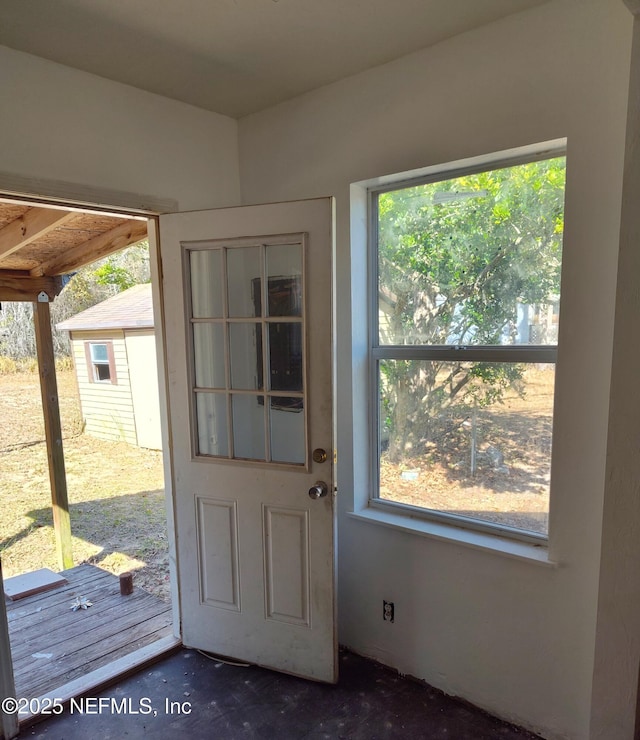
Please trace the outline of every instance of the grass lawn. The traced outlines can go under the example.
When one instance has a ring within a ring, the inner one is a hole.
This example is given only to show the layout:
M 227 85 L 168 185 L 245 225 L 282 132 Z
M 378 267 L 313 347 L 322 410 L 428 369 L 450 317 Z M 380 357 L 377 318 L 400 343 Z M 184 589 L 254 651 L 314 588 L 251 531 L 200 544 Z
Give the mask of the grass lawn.
M 169 596 L 167 538 L 161 453 L 132 446 L 126 443 L 99 440 L 82 433 L 82 424 L 74 372 L 65 370 L 58 373 L 58 381 L 73 542 L 74 565 L 89 561 L 116 574 L 129 570 L 133 571 L 135 584 L 165 599 Z M 38 375 L 34 373 L 0 374 L 0 499 L 0 553 L 5 577 L 45 567 L 58 571 L 52 522 L 51 501 Z

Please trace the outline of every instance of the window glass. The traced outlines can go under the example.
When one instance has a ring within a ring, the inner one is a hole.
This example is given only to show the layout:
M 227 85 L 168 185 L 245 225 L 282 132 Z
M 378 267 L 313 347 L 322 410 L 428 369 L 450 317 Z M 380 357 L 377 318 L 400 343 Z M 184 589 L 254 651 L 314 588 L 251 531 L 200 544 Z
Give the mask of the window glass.
M 196 393 L 196 407 L 198 438 L 198 450 L 199 454 L 218 456 L 226 456 L 229 452 L 226 395 L 219 393 Z
M 272 460 L 285 463 L 303 464 L 305 460 L 305 438 L 303 404 L 302 398 L 280 397 L 275 396 L 270 399 L 271 449 Z
M 218 318 L 222 316 L 223 306 L 222 259 L 222 249 L 212 250 L 195 250 L 190 253 L 190 269 L 192 314 L 194 318 Z
M 202 388 L 225 388 L 226 384 L 225 374 L 224 327 L 222 323 L 195 323 L 193 327 L 195 377 L 196 385 Z
M 264 418 L 265 410 L 263 397 L 258 397 L 254 395 L 232 394 L 233 433 L 234 445 L 234 457 L 238 458 L 258 460 L 265 460 L 266 456 L 265 443 L 265 425 Z
M 560 156 L 374 193 L 373 202 L 375 238 L 373 312 L 376 322 L 371 351 L 378 471 L 375 501 L 419 508 L 427 516 L 464 517 L 470 520 L 501 525 L 544 538 L 548 530 L 554 378 L 557 351 L 564 210 L 565 158 Z
M 303 367 L 302 350 L 302 335 L 300 323 L 269 323 L 270 390 L 283 391 L 302 391 L 302 371 Z
M 234 323 L 229 326 L 230 340 L 231 380 L 231 387 L 235 389 L 244 389 L 259 390 L 263 372 L 258 376 L 258 363 L 262 371 L 262 334 L 261 325 L 257 323 Z
M 91 344 L 91 354 L 93 362 L 97 363 L 99 362 L 108 363 L 108 352 L 106 344 Z
M 379 363 L 380 473 L 380 499 L 456 514 L 545 534 L 548 522 L 550 467 L 555 366 L 551 364 L 473 363 L 386 360 Z M 419 376 L 424 380 L 405 390 L 397 381 L 410 375 Z
M 380 194 L 378 201 L 378 304 L 380 344 L 481 345 L 556 345 L 557 335 L 563 226 L 565 166 L 562 157 L 413 186 Z
M 304 345 L 303 242 L 279 243 L 268 237 L 263 241 L 187 250 L 185 263 L 189 269 L 191 292 L 190 334 L 192 349 L 193 444 L 197 455 L 292 465 L 305 465 L 307 461 Z M 265 296 L 261 287 L 266 278 L 269 287 Z
M 233 317 L 253 317 L 260 316 L 262 311 L 261 306 L 259 289 L 262 271 L 261 247 L 242 247 L 226 250 L 227 258 L 227 271 L 229 311 L 228 316 Z
M 267 247 L 267 273 L 269 284 L 269 291 L 268 312 L 270 316 L 302 316 L 301 300 L 302 296 L 302 251 L 300 243 L 290 245 L 274 245 Z

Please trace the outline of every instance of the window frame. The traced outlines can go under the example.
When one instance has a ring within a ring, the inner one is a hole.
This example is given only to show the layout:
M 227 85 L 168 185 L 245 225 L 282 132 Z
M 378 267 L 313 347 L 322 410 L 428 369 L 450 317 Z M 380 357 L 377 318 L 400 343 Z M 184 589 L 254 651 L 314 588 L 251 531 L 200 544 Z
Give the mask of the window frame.
M 102 385 L 105 384 L 117 385 L 117 376 L 113 346 L 113 340 L 109 339 L 107 340 L 87 340 L 84 342 L 88 376 L 88 382 Z M 92 350 L 92 346 L 105 346 L 107 351 L 107 361 L 96 362 L 93 357 Z M 96 370 L 96 365 L 108 366 L 109 370 L 109 379 L 101 379 L 97 377 Z
M 511 156 L 484 157 L 476 164 L 466 166 L 444 165 L 426 175 L 401 177 L 367 187 L 367 308 L 368 342 L 367 354 L 368 376 L 368 423 L 369 433 L 370 487 L 367 504 L 370 508 L 406 516 L 411 519 L 424 520 L 493 535 L 499 535 L 539 546 L 548 544 L 551 520 L 546 535 L 502 524 L 384 499 L 380 499 L 380 471 L 379 362 L 386 359 L 509 363 L 554 364 L 557 373 L 559 341 L 553 345 L 380 345 L 378 282 L 378 199 L 381 194 L 411 187 L 454 179 L 459 177 L 567 156 L 566 142 L 559 146 L 542 146 L 537 150 Z M 555 392 L 552 427 L 555 432 Z M 553 466 L 553 444 L 549 463 Z M 549 501 L 554 494 L 550 484 Z

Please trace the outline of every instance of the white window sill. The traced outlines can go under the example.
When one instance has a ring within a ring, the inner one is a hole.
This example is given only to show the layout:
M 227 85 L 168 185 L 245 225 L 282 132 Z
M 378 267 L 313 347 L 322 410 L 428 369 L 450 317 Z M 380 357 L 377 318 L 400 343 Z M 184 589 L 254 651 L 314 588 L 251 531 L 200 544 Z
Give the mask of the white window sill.
M 346 512 L 350 518 L 361 521 L 380 525 L 413 534 L 460 545 L 483 551 L 491 551 L 507 557 L 530 562 L 553 568 L 557 567 L 557 563 L 549 559 L 548 548 L 543 544 L 539 545 L 510 539 L 500 536 L 454 526 L 441 522 L 414 517 L 405 513 L 397 513 L 373 507 L 369 507 L 358 511 Z

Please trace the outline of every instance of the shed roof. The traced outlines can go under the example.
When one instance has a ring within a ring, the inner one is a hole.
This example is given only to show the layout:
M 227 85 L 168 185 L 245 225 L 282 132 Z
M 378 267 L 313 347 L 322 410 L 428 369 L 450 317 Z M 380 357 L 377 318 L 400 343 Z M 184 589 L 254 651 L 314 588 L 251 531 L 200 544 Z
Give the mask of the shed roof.
M 71 331 L 109 329 L 154 328 L 154 323 L 151 288 L 151 284 L 147 283 L 134 286 L 58 324 L 57 329 Z

